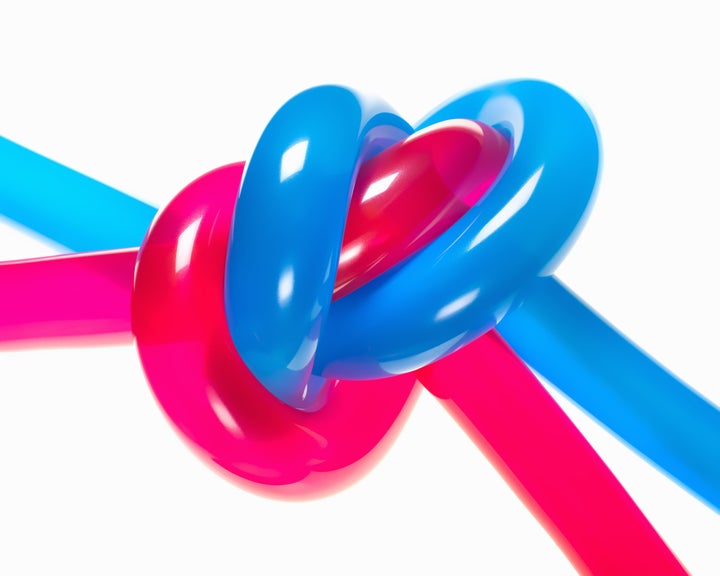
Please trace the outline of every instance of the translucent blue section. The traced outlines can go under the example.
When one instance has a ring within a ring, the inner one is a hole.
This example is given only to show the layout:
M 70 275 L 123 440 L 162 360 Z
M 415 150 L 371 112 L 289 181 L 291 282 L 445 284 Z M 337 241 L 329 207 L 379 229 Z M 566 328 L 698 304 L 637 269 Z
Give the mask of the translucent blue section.
M 45 237 L 73 251 L 86 251 L 136 247 L 140 245 L 156 213 L 156 209 L 134 198 L 31 151 L 0 136 L 0 214 Z
M 553 277 L 536 280 L 520 307 L 505 317 L 498 327 L 499 332 L 528 364 L 571 399 L 629 444 L 720 512 L 720 411 L 657 363 L 615 330 Z

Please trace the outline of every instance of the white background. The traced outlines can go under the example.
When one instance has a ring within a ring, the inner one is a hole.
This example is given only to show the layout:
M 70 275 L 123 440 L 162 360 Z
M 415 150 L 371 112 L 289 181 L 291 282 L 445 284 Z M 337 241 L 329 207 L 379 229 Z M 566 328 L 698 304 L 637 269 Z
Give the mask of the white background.
M 604 142 L 604 170 L 596 208 L 580 240 L 557 275 L 635 341 L 716 403 L 720 403 L 720 371 L 716 363 L 720 320 L 716 213 L 720 85 L 716 65 L 720 44 L 714 12 L 699 0 L 672 4 L 677 8 L 635 8 L 632 2 L 464 2 L 449 0 L 394 9 L 391 2 L 127 2 L 109 3 L 0 1 L 0 134 L 140 198 L 161 206 L 189 181 L 211 168 L 248 157 L 262 129 L 279 105 L 298 91 L 319 83 L 340 83 L 381 95 L 411 122 L 461 90 L 509 77 L 537 77 L 557 83 L 587 103 L 597 118 Z M 483 458 L 430 396 L 424 395 L 395 447 L 375 471 L 347 492 L 322 501 L 290 505 L 243 493 L 198 463 L 171 431 L 153 402 L 132 347 L 0 353 L 0 573 L 5 574 L 463 574 L 574 574 L 570 564 Z M 563 404 L 672 548 L 693 574 L 720 574 L 720 516 L 701 505 L 563 400 Z M 49 254 L 52 249 L 8 226 L 0 227 L 0 260 Z

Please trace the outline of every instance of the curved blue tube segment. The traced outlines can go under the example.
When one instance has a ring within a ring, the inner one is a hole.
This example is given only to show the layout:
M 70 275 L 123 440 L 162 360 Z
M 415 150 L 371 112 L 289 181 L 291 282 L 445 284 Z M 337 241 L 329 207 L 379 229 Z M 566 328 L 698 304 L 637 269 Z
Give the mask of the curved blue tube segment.
M 600 149 L 596 126 L 586 110 L 569 94 L 558 87 L 538 80 L 508 81 L 478 89 L 454 99 L 426 118 L 417 129 L 457 117 L 479 121 L 506 131 L 512 138 L 511 158 L 490 192 L 443 234 L 408 260 L 332 304 L 317 354 L 314 373 L 337 378 L 375 378 L 412 371 L 462 347 L 495 326 L 527 284 L 538 275 L 552 270 L 572 243 L 592 204 L 600 161 Z
M 136 247 L 140 245 L 156 213 L 156 209 L 132 197 L 29 150 L 0 136 L 0 214 L 45 237 L 73 251 L 103 250 Z
M 232 233 L 228 248 L 225 299 L 228 324 L 234 344 L 249 369 L 274 395 L 295 408 L 308 409 L 319 408 L 324 402 L 325 378 L 312 376 L 315 353 L 331 302 L 346 217 L 357 171 L 363 160 L 409 135 L 413 129 L 381 101 L 366 101 L 353 91 L 337 86 L 322 86 L 300 93 L 285 104 L 269 122 L 247 164 L 235 210 Z
M 618 332 L 553 277 L 545 277 L 535 282 L 521 305 L 499 324 L 498 330 L 520 357 L 552 384 L 622 439 L 716 510 L 720 511 L 720 410 L 662 367 Z

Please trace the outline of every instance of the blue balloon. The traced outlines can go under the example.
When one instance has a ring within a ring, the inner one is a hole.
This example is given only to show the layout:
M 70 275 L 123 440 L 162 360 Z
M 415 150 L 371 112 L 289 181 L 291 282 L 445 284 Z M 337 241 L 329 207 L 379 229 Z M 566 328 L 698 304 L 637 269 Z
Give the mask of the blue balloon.
M 381 102 L 364 100 L 357 94 L 343 87 L 325 86 L 305 91 L 287 102 L 270 121 L 247 165 L 236 206 L 228 253 L 226 283 L 226 314 L 233 342 L 248 368 L 277 397 L 294 407 L 307 410 L 323 405 L 327 387 L 325 379 L 311 375 L 320 334 L 324 330 L 332 295 L 346 216 L 355 176 L 361 162 L 388 146 L 407 137 L 412 128 Z
M 452 100 L 420 123 L 419 128 L 456 117 L 477 120 L 505 131 L 512 139 L 512 156 L 505 171 L 481 201 L 435 241 L 401 265 L 333 304 L 318 348 L 314 371 L 325 376 L 352 378 L 372 378 L 411 371 L 456 350 L 495 326 L 511 308 L 521 301 L 522 294 L 538 275 L 549 275 L 569 247 L 589 211 L 598 175 L 600 148 L 594 122 L 583 107 L 565 91 L 547 83 L 527 80 L 506 82 L 477 90 Z

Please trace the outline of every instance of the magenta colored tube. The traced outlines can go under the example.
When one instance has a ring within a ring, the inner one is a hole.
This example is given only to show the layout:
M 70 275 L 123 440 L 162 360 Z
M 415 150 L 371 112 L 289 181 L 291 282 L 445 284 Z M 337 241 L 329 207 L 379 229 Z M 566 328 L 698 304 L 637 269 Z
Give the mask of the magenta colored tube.
M 130 318 L 130 308 L 137 249 L 91 253 L 0 263 L 0 281 L 3 297 L 0 301 L 0 348 L 10 348 L 49 346 L 61 346 L 70 344 L 101 345 L 132 342 Z
M 555 541 L 580 574 L 609 576 L 651 574 L 658 575 L 688 574 L 607 466 L 532 373 L 494 330 L 459 351 L 416 372 L 421 383 L 439 399 Z

